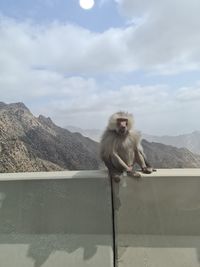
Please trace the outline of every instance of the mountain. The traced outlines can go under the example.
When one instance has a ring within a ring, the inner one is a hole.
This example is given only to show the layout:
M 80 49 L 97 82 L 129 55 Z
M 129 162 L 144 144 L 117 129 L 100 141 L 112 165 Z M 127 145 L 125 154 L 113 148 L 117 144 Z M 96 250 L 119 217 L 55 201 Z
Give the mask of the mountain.
M 151 142 L 159 143 L 167 145 L 170 145 L 179 148 L 184 148 L 184 147 L 188 149 L 195 154 L 200 154 L 200 131 L 195 131 L 193 132 L 188 134 L 173 136 L 155 136 L 153 135 L 143 134 L 143 138 L 148 141 Z M 78 127 L 72 126 L 66 126 L 65 128 L 74 133 L 80 133 L 84 136 L 89 138 L 97 142 L 99 142 L 101 138 L 103 131 L 102 131 L 98 129 L 83 129 Z
M 98 144 L 88 138 L 84 137 L 78 133 L 72 133 L 55 125 L 50 119 L 40 115 L 37 119 L 23 103 L 6 104 L 0 101 L 0 172 L 10 172 L 33 171 L 45 171 L 69 169 L 69 170 L 92 169 L 99 169 L 100 161 L 98 157 Z
M 166 145 L 160 143 L 150 142 L 143 140 L 142 143 L 143 148 L 147 158 L 154 168 L 199 168 L 200 166 L 200 155 L 193 154 L 192 152 L 185 148 L 177 148 L 172 146 Z
M 83 136 L 79 133 L 73 133 L 54 124 L 51 119 L 43 116 L 35 117 L 23 103 L 6 104 L 0 101 L 0 172 L 17 172 L 36 171 L 71 170 L 83 170 L 98 169 L 103 166 L 99 158 L 99 144 L 88 138 Z M 200 155 L 196 155 L 185 148 L 178 148 L 171 146 L 143 140 L 143 147 L 149 161 L 156 168 L 195 168 L 200 167 Z
M 200 154 L 200 131 L 195 131 L 189 134 L 188 134 L 173 136 L 156 136 L 144 134 L 143 136 L 144 138 L 145 139 L 151 142 L 155 142 L 162 143 L 167 145 L 171 145 L 179 148 L 184 147 L 188 149 L 192 152 L 198 154 Z
M 174 145 L 166 145 L 161 143 L 163 142 L 157 142 L 157 137 L 155 136 L 155 141 L 150 141 L 152 140 L 154 136 L 148 135 L 143 135 L 147 140 L 144 139 L 142 142 L 145 154 L 146 154 L 149 162 L 156 168 L 196 168 L 200 167 L 200 156 L 192 153 L 187 149 L 182 147 L 178 148 L 176 146 L 176 142 L 174 142 Z M 72 126 L 67 126 L 66 128 L 71 131 L 74 132 L 78 132 L 85 136 L 87 136 L 98 141 L 100 140 L 100 137 L 102 133 L 100 130 L 84 130 L 80 128 Z M 94 138 L 95 134 L 97 136 Z
M 200 139 L 200 132 L 195 132 L 191 134 L 183 136 L 184 137 L 180 139 L 181 135 L 176 137 L 170 136 L 162 137 L 143 134 L 144 139 L 145 138 L 142 142 L 143 147 L 148 159 L 152 165 L 156 168 L 196 168 L 200 167 L 200 156 L 195 154 L 197 150 L 198 144 L 200 150 L 200 143 L 199 143 Z M 67 129 L 73 132 L 78 132 L 85 136 L 87 136 L 94 140 L 99 141 L 103 131 L 97 130 L 84 130 L 80 128 L 72 126 L 66 126 Z M 174 138 L 174 143 L 169 141 Z M 165 140 L 167 144 L 167 140 L 169 140 L 168 144 L 165 145 Z M 194 153 L 191 152 L 193 146 Z M 189 148 L 187 150 L 184 146 Z M 180 146 L 177 148 L 177 144 Z M 180 140 L 180 144 L 178 143 Z M 185 142 L 182 141 L 185 140 Z
M 69 125 L 69 126 L 64 127 L 70 131 L 70 132 L 75 133 L 79 133 L 84 136 L 89 138 L 97 142 L 99 142 L 102 134 L 103 132 L 103 131 L 96 129 L 84 129 L 77 127 Z

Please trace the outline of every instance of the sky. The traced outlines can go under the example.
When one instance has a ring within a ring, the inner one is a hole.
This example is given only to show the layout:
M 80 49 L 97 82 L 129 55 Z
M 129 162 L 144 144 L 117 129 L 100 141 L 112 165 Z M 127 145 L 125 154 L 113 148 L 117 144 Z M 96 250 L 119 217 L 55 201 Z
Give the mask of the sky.
M 144 133 L 158 135 L 175 135 L 187 133 L 200 129 L 200 18 L 199 14 L 200 6 L 200 0 L 96 0 L 92 9 L 86 10 L 80 7 L 78 0 L 0 0 L 0 100 L 6 103 L 23 102 L 35 116 L 41 114 L 52 119 L 56 124 L 63 127 L 71 125 L 85 129 L 102 129 L 106 126 L 109 116 L 116 111 L 123 110 L 133 113 L 135 120 L 135 127 Z

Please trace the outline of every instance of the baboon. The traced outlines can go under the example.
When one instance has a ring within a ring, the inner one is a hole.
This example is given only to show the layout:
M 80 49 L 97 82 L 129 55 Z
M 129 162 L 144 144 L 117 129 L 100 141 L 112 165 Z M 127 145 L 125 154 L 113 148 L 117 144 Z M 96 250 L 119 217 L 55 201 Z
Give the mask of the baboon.
M 115 181 L 118 182 L 120 181 L 120 176 L 123 172 L 127 172 L 127 176 L 137 177 L 137 178 L 141 177 L 140 173 L 136 172 L 133 167 L 136 162 L 141 168 L 142 172 L 150 174 L 153 170 L 147 161 L 141 145 L 141 136 L 137 131 L 131 130 L 134 122 L 133 115 L 125 112 L 117 112 L 112 115 L 109 120 L 108 125 L 102 137 L 100 144 L 100 155 L 105 164 L 108 169 L 110 177 Z

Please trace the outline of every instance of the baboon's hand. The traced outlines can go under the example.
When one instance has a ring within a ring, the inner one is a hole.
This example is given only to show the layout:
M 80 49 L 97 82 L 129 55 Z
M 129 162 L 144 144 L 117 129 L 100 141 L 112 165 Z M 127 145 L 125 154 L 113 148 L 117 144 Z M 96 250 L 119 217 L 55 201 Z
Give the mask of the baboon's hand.
M 133 166 L 128 166 L 127 173 L 130 172 L 134 171 L 133 170 Z

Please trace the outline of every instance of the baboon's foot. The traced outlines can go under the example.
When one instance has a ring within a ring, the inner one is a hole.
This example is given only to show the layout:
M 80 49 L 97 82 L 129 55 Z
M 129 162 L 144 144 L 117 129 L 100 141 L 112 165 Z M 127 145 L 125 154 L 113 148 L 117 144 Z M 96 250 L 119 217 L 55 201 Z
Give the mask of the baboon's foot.
M 120 181 L 121 180 L 119 175 L 112 175 L 112 178 L 114 182 L 119 183 Z

